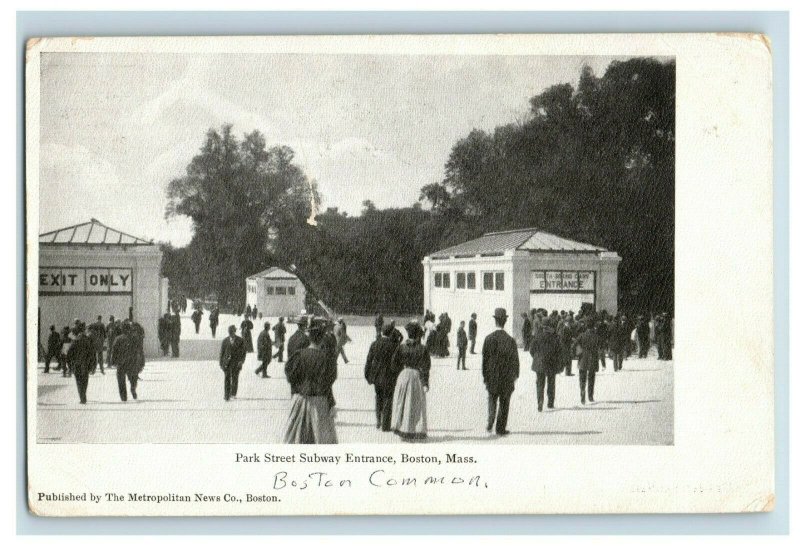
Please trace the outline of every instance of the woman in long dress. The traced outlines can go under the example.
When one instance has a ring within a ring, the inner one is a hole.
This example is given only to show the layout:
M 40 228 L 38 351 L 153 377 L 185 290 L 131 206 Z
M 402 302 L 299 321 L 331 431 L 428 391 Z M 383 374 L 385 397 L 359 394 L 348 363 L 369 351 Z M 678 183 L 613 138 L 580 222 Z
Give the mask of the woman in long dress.
M 428 390 L 431 361 L 428 349 L 421 342 L 423 331 L 421 326 L 416 322 L 411 322 L 406 327 L 408 334 L 408 339 L 397 348 L 392 359 L 392 367 L 394 371 L 399 373 L 394 392 L 392 415 L 392 428 L 395 433 L 405 440 L 418 440 L 426 438 L 427 430 L 426 393 Z
M 292 354 L 286 364 L 286 375 L 291 387 L 292 397 L 290 413 L 287 422 L 283 440 L 286 444 L 336 444 L 337 440 L 333 415 L 330 401 L 333 383 L 336 379 L 336 363 L 321 345 L 326 331 L 324 321 L 313 321 L 308 331 L 310 345 Z
M 246 352 L 250 353 L 254 352 L 253 340 L 252 337 L 252 330 L 255 326 L 246 314 L 245 317 L 240 326 L 241 327 L 242 337 L 246 348 Z

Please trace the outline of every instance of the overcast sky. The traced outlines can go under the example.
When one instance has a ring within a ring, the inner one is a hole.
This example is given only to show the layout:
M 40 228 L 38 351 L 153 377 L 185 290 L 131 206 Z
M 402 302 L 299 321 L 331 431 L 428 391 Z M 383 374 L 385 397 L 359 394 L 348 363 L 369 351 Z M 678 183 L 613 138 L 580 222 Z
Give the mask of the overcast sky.
M 202 144 L 207 129 L 231 122 L 237 136 L 258 128 L 270 144 L 290 145 L 308 176 L 318 181 L 324 208 L 332 206 L 357 215 L 364 200 L 371 199 L 379 207 L 408 206 L 416 202 L 422 185 L 442 180 L 450 148 L 473 128 L 489 130 L 525 116 L 529 98 L 551 85 L 566 82 L 576 85 L 582 65 L 589 64 L 601 76 L 613 57 L 500 56 L 438 56 L 302 55 L 288 54 L 226 55 L 47 54 L 42 57 L 40 180 L 40 233 L 95 218 L 134 235 L 186 245 L 192 237 L 189 220 L 164 221 L 165 189 L 170 180 L 181 175 Z

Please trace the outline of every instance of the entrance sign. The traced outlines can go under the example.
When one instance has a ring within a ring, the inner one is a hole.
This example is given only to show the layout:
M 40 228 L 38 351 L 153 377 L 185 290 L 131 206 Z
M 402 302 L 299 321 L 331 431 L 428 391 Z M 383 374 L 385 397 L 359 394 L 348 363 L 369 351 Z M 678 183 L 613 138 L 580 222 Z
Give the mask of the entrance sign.
M 104 293 L 127 294 L 132 293 L 132 268 L 74 268 L 43 267 L 39 268 L 39 294 L 83 293 Z
M 531 291 L 538 292 L 594 292 L 595 288 L 595 271 L 551 271 L 533 270 L 531 277 Z

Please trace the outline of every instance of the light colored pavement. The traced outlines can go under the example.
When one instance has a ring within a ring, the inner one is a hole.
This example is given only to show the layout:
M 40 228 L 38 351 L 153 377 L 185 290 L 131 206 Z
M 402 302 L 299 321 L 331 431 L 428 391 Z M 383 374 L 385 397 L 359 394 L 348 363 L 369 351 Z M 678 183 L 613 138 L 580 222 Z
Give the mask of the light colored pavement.
M 253 373 L 258 364 L 254 355 L 249 353 L 240 377 L 239 398 L 226 403 L 223 399 L 223 377 L 217 363 L 219 346 L 229 324 L 242 319 L 223 315 L 216 340 L 211 339 L 205 314 L 199 336 L 188 318 L 183 318 L 181 359 L 165 358 L 147 362 L 138 390 L 139 401 L 120 402 L 114 370 L 90 376 L 87 405 L 79 405 L 74 378 L 62 378 L 60 372 L 44 375 L 41 362 L 38 375 L 37 434 L 39 442 L 76 443 L 279 443 L 288 412 L 289 392 L 282 365 L 273 361 L 269 369 L 271 378 L 265 380 Z M 601 444 L 668 445 L 673 443 L 673 364 L 654 358 L 625 360 L 623 372 L 613 372 L 610 366 L 596 375 L 595 404 L 580 405 L 578 377 L 557 376 L 556 409 L 536 412 L 535 374 L 530 370 L 531 356 L 520 352 L 521 375 L 512 398 L 509 425 L 511 435 L 501 438 L 485 433 L 486 395 L 481 379 L 479 355 L 468 355 L 466 372 L 455 370 L 455 358 L 434 359 L 427 402 L 429 434 L 428 442 L 526 444 Z M 375 429 L 374 391 L 363 378 L 364 359 L 375 332 L 371 326 L 350 326 L 347 331 L 353 340 L 345 349 L 351 364 L 338 363 L 338 379 L 333 388 L 338 410 L 336 422 L 339 443 L 398 443 L 399 437 Z M 254 341 L 264 321 L 255 321 Z M 489 332 L 484 325 L 478 339 Z M 290 335 L 296 326 L 288 325 Z

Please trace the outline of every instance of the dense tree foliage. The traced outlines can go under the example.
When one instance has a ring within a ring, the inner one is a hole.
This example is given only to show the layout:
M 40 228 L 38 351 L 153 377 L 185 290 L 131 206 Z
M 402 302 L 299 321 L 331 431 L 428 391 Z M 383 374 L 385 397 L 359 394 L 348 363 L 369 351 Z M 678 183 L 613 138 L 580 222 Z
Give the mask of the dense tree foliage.
M 361 214 L 353 217 L 330 208 L 316 217 L 317 226 L 306 224 L 312 201 L 322 202 L 303 172 L 292 163 L 292 151 L 284 146 L 267 149 L 263 137 L 255 131 L 238 143 L 228 126 L 208 132 L 206 144 L 187 169 L 187 175 L 170 183 L 167 215 L 186 214 L 194 220 L 195 236 L 187 249 L 165 248 L 163 270 L 173 285 L 191 295 L 219 294 L 221 301 L 239 305 L 244 299 L 244 278 L 270 265 L 294 265 L 317 296 L 339 312 L 373 313 L 379 310 L 396 313 L 420 312 L 422 305 L 422 258 L 432 251 L 490 231 L 534 226 L 566 237 L 607 247 L 621 254 L 620 283 L 621 307 L 633 310 L 672 309 L 674 278 L 674 199 L 675 65 L 647 58 L 612 63 L 601 78 L 586 67 L 575 90 L 570 84 L 556 84 L 530 100 L 530 114 L 524 121 L 498 127 L 491 133 L 475 129 L 452 146 L 442 182 L 421 187 L 420 202 L 408 208 L 378 210 L 371 201 L 364 202 Z

